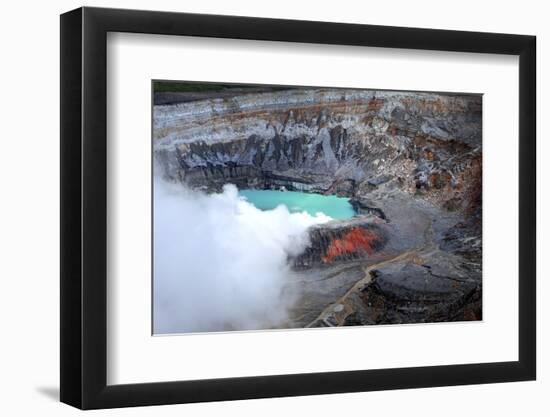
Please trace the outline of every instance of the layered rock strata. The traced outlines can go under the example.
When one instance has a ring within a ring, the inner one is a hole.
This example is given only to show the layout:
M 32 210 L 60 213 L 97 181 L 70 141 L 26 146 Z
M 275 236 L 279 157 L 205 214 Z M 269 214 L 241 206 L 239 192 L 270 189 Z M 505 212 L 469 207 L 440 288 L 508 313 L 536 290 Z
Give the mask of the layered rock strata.
M 360 197 L 384 182 L 390 182 L 409 192 L 426 194 L 438 202 L 462 208 L 479 194 L 477 182 L 481 168 L 481 97 L 416 93 L 401 93 L 361 90 L 318 90 L 294 90 L 203 100 L 169 106 L 154 106 L 155 154 L 166 176 L 199 187 L 218 189 L 228 180 L 243 187 L 276 187 L 281 185 L 293 189 Z

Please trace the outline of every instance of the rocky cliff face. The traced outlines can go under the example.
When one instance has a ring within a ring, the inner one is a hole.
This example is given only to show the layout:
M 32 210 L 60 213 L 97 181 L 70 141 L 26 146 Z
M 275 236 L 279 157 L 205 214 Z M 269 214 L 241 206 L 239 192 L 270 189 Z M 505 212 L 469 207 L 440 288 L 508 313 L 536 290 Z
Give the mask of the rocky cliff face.
M 154 130 L 155 154 L 166 177 L 213 190 L 230 181 L 242 187 L 276 187 L 284 184 L 285 188 L 360 197 L 385 181 L 412 194 L 419 193 L 437 202 L 455 208 L 464 208 L 479 196 L 480 186 L 476 181 L 481 170 L 481 96 L 328 89 L 304 90 L 300 89 L 202 100 L 154 108 Z
M 290 326 L 321 326 L 481 319 L 481 194 L 482 150 L 481 95 L 465 95 L 336 89 L 292 89 L 294 90 L 259 92 L 195 99 L 178 104 L 154 106 L 154 153 L 158 169 L 165 178 L 209 191 L 218 191 L 228 181 L 242 188 L 279 188 L 348 196 L 359 215 L 353 219 L 314 227 L 310 230 L 311 245 L 305 252 L 291 261 L 300 276 L 296 281 L 303 296 Z

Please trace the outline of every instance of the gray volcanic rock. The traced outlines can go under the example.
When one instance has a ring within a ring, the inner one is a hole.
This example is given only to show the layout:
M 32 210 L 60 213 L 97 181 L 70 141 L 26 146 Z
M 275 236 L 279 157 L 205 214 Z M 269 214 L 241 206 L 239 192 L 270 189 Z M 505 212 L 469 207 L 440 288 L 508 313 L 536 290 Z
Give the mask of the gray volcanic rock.
M 157 162 L 165 177 L 212 190 L 219 190 L 224 183 L 231 182 L 241 186 L 266 188 L 284 186 L 290 189 L 358 196 L 388 181 L 412 194 L 423 193 L 438 203 L 460 208 L 466 207 L 478 192 L 468 179 L 476 177 L 481 168 L 481 96 L 336 89 L 295 89 L 204 100 L 154 107 L 154 149 Z
M 458 309 L 464 305 L 466 300 L 473 298 L 480 285 L 480 279 L 476 279 L 471 274 L 467 277 L 462 276 L 453 268 L 442 264 L 434 265 L 417 265 L 413 263 L 396 263 L 371 272 L 373 279 L 371 284 L 362 290 L 362 295 L 367 305 L 372 305 L 373 301 L 380 299 L 384 300 L 385 306 L 383 316 L 377 319 L 385 323 L 398 323 L 417 322 L 430 322 L 444 320 L 448 320 L 456 315 Z M 433 271 L 437 266 L 446 275 L 440 275 Z
M 329 306 L 314 320 L 309 325 L 309 327 L 375 324 L 393 324 L 450 321 L 477 320 L 482 319 L 481 298 L 481 270 L 475 271 L 468 268 L 462 258 L 437 251 L 433 252 L 420 252 L 404 258 L 382 263 L 380 267 L 372 266 L 368 271 L 369 276 L 360 281 L 344 296 Z

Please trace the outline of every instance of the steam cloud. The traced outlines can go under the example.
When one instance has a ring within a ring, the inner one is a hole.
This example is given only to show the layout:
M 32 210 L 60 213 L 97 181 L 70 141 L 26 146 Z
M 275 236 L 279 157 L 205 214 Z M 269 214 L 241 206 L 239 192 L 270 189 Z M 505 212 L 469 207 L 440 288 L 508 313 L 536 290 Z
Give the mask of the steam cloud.
M 154 334 L 208 331 L 263 329 L 283 324 L 287 317 L 287 312 L 295 298 L 284 289 L 289 276 L 288 256 L 297 255 L 309 244 L 306 230 L 310 225 L 327 222 L 332 219 L 320 213 L 315 216 L 304 213 L 290 213 L 284 205 L 268 211 L 261 211 L 240 197 L 235 185 L 225 185 L 222 193 L 209 195 L 156 179 L 154 190 Z

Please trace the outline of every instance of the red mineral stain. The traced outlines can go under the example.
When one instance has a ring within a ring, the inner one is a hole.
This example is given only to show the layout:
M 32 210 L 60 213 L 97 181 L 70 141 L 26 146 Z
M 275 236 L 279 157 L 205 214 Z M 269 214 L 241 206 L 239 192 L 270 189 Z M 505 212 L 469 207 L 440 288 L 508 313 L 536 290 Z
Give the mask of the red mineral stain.
M 378 236 L 372 231 L 357 227 L 345 234 L 342 238 L 333 240 L 330 245 L 325 255 L 322 259 L 323 263 L 329 263 L 339 256 L 350 253 L 363 252 L 370 254 L 374 252 L 374 246 L 378 240 Z
M 384 104 L 384 100 L 382 99 L 376 99 L 374 98 L 370 100 L 368 104 L 368 109 L 369 111 L 376 110 L 376 111 L 381 109 L 382 108 Z

